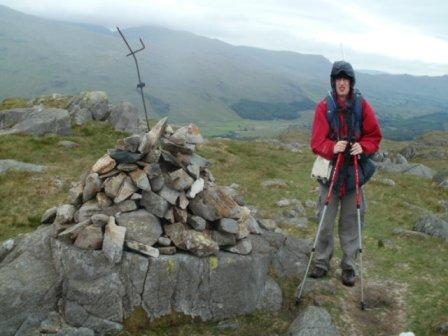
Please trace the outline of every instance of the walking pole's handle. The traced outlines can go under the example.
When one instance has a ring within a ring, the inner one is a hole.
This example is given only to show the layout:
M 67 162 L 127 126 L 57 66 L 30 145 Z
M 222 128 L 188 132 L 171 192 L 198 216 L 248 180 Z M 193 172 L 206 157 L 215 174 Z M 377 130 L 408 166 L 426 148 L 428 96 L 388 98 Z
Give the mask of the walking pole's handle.
M 337 179 L 339 172 L 340 168 L 340 164 L 343 156 L 343 153 L 338 153 L 338 155 L 334 170 L 331 178 L 331 182 L 329 188 L 328 193 L 325 200 L 325 205 L 328 205 L 331 201 L 332 193 L 333 187 L 334 189 L 335 180 Z
M 361 205 L 361 200 L 360 187 L 359 182 L 360 184 L 359 175 L 359 155 L 355 155 L 354 158 L 354 162 L 355 180 L 356 200 L 356 205 L 357 209 L 360 209 Z

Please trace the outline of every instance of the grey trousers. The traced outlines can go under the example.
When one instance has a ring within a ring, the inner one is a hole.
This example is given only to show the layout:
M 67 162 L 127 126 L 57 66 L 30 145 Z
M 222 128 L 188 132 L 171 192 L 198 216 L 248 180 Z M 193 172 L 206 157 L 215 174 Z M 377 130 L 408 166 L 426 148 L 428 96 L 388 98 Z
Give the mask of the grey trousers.
M 340 242 L 343 253 L 340 266 L 344 270 L 355 270 L 355 262 L 358 252 L 358 231 L 356 201 L 356 192 L 350 192 L 341 199 L 338 195 L 334 194 L 331 201 L 328 205 L 323 223 L 322 224 L 318 239 L 316 246 L 316 257 L 315 266 L 320 267 L 328 271 L 330 266 L 330 261 L 333 255 L 334 247 L 334 225 L 339 210 L 340 210 L 339 217 L 338 230 Z M 318 203 L 318 218 L 320 221 L 328 191 L 328 187 L 321 185 Z M 366 204 L 363 190 L 361 189 L 362 196 L 361 213 L 361 226 L 364 227 L 364 214 L 366 210 Z

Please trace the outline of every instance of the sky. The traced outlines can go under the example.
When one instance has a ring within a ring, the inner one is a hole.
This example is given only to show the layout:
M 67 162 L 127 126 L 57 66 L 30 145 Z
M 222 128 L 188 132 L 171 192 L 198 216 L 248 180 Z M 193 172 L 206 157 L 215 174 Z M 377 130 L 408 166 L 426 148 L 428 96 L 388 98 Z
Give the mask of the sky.
M 62 0 L 0 0 L 1 4 L 26 13 L 59 20 L 96 24 L 111 28 L 118 25 L 123 28 L 147 25 L 155 25 L 173 29 L 189 31 L 207 37 L 216 38 L 235 45 L 244 45 L 276 50 L 286 50 L 323 55 L 332 61 L 344 59 L 352 63 L 356 69 L 365 69 L 383 71 L 393 73 L 404 73 L 435 76 L 448 74 L 448 0 L 430 0 L 424 2 L 420 0 L 312 0 L 248 0 L 244 1 L 224 0 Z

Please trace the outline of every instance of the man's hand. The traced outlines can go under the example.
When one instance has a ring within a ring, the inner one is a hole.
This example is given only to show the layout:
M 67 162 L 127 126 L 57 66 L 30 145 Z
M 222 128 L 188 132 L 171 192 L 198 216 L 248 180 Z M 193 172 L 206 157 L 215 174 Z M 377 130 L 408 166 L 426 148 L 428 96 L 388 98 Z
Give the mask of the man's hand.
M 360 144 L 356 142 L 357 143 L 352 144 L 350 151 L 350 154 L 354 156 L 357 155 L 362 154 L 363 152 L 363 150 Z
M 345 141 L 338 141 L 335 145 L 333 149 L 333 153 L 335 154 L 339 153 L 344 152 L 348 143 L 348 142 L 344 140 Z

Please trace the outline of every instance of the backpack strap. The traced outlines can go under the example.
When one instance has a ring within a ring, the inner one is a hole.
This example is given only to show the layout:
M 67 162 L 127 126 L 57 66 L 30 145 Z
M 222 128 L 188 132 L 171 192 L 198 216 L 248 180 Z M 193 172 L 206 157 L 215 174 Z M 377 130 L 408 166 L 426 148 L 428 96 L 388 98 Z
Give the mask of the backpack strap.
M 353 110 L 355 117 L 353 131 L 354 131 L 354 135 L 357 139 L 362 136 L 363 115 L 363 98 L 361 92 L 357 89 L 355 89 L 354 94 L 354 106 Z
M 332 92 L 328 91 L 326 98 L 327 108 L 328 106 L 327 115 L 327 119 L 330 124 L 331 132 L 331 138 L 335 139 L 339 139 L 339 134 L 340 124 L 339 119 L 336 112 L 337 108 L 337 105 L 333 96 Z

